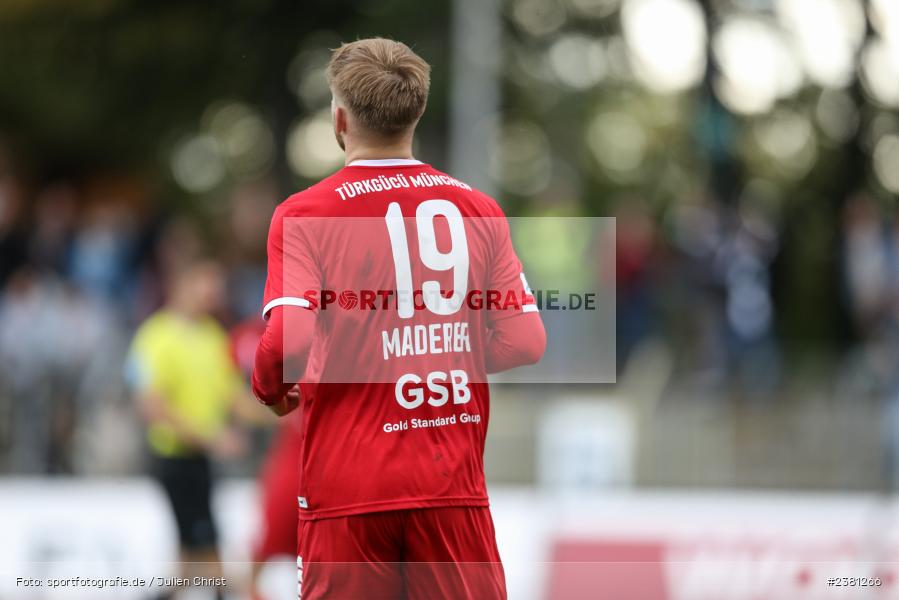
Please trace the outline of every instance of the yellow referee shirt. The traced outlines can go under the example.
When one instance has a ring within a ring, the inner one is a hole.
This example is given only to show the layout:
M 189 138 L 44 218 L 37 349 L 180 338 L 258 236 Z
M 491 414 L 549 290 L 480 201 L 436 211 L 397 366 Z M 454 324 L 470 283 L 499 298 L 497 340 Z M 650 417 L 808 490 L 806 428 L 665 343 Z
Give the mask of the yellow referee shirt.
M 127 368 L 129 378 L 136 389 L 158 394 L 171 411 L 203 437 L 214 438 L 227 424 L 233 401 L 242 390 L 243 382 L 231 356 L 227 333 L 211 316 L 200 320 L 190 320 L 164 309 L 150 316 L 139 328 L 132 343 Z M 155 453 L 167 457 L 176 457 L 192 454 L 191 448 L 181 442 L 172 427 L 164 424 L 152 424 L 148 431 L 148 442 Z

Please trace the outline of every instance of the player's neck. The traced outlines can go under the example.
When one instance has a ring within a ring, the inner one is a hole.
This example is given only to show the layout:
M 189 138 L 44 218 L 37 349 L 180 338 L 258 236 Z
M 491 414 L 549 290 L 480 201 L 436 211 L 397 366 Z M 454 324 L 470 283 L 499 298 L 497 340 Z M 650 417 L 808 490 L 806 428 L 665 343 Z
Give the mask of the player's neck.
M 409 159 L 413 158 L 411 137 L 392 141 L 385 141 L 370 143 L 362 142 L 358 142 L 354 144 L 347 143 L 345 158 L 345 164 L 348 165 L 354 161 L 359 160 L 402 159 Z

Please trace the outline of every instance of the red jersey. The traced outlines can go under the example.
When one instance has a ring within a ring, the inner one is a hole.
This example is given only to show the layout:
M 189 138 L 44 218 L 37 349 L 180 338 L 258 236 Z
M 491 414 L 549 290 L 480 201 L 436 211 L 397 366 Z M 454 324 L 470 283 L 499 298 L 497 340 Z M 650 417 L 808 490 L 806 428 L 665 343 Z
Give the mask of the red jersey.
M 486 506 L 488 502 L 483 472 L 483 449 L 490 411 L 484 350 L 492 323 L 537 309 L 512 246 L 507 222 L 496 201 L 430 166 L 413 160 L 355 161 L 323 181 L 287 199 L 275 211 L 269 238 L 269 265 L 264 315 L 277 306 L 296 306 L 316 312 L 315 330 L 304 372 L 291 374 L 285 366 L 285 381 L 300 381 L 303 432 L 298 503 L 303 520 L 389 510 L 447 506 Z M 285 341 L 290 334 L 290 309 L 285 312 Z

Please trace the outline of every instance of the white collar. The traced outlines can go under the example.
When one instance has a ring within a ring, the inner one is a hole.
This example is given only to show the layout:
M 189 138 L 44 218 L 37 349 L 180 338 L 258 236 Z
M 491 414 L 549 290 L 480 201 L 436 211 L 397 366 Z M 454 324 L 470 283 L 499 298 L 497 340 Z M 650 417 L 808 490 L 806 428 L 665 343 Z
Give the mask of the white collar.
M 423 164 L 422 162 L 414 159 L 358 159 L 349 163 L 347 166 L 397 166 L 418 165 Z

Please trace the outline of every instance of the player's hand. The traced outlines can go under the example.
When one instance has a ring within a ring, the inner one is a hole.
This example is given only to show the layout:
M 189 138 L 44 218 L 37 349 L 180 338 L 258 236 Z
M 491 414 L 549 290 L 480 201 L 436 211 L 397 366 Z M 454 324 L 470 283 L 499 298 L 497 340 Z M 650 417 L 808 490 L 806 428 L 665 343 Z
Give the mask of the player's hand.
M 296 409 L 298 407 L 301 397 L 299 385 L 294 385 L 286 394 L 284 398 L 278 403 L 268 407 L 278 416 L 284 416 Z

